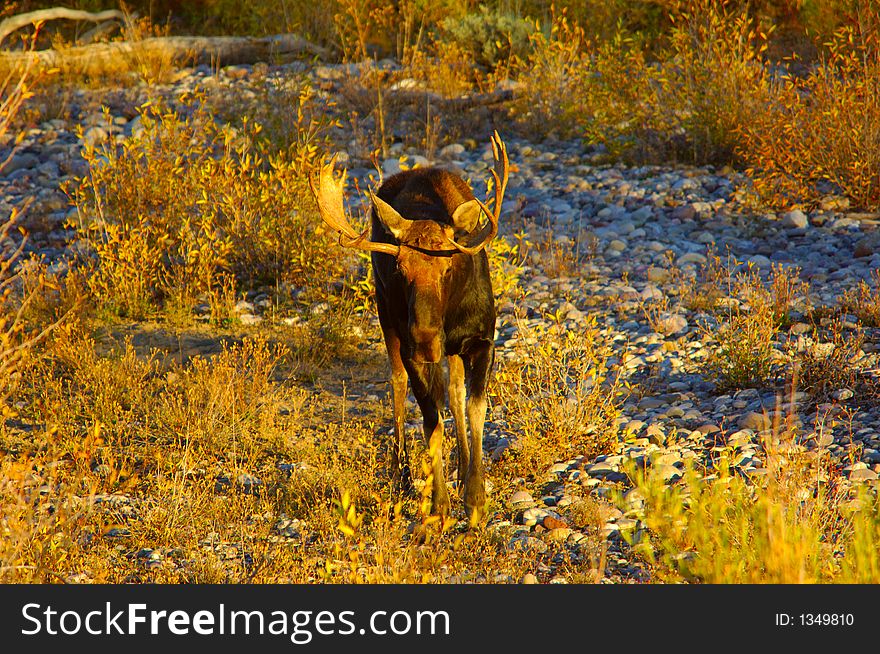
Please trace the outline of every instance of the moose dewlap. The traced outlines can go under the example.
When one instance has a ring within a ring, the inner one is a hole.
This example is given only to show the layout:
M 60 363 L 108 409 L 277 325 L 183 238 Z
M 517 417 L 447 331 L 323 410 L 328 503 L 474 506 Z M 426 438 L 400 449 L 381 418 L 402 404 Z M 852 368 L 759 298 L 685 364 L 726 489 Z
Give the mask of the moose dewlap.
M 371 193 L 371 227 L 360 235 L 347 220 L 343 204 L 345 173 L 336 178 L 333 160 L 310 182 L 323 221 L 338 233 L 342 246 L 370 251 L 375 282 L 378 314 L 391 366 L 393 401 L 394 439 L 391 449 L 391 476 L 401 490 L 411 488 L 411 475 L 404 431 L 405 399 L 409 382 L 422 414 L 424 431 L 432 457 L 432 511 L 442 515 L 449 513 L 450 503 L 444 480 L 442 454 L 443 422 L 440 418 L 448 388 L 442 360 L 447 360 L 449 406 L 454 419 L 458 448 L 458 476 L 468 518 L 473 522 L 481 517 L 486 503 L 482 456 L 482 441 L 486 410 L 486 390 L 494 359 L 495 311 L 486 248 L 496 235 L 509 167 L 506 148 L 496 131 L 491 140 L 494 156 L 494 204 L 491 210 L 473 194 L 467 183 L 454 173 L 435 167 L 404 171 L 387 179 L 375 194 Z

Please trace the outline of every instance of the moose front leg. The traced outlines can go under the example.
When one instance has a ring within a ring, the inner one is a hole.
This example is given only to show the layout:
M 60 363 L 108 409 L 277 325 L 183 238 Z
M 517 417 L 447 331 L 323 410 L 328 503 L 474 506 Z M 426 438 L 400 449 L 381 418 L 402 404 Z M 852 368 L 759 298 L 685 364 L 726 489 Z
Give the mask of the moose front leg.
M 432 514 L 446 516 L 450 511 L 450 503 L 443 470 L 443 448 L 444 428 L 440 413 L 446 394 L 444 371 L 441 364 L 409 362 L 408 370 L 413 391 L 423 416 L 423 429 L 431 457 L 432 483 Z
M 412 491 L 412 481 L 405 435 L 405 409 L 407 390 L 408 376 L 400 354 L 400 340 L 397 332 L 391 329 L 384 329 L 383 333 L 391 366 L 392 397 L 394 430 L 394 435 L 391 448 L 390 469 L 393 483 L 397 486 L 398 492 L 405 493 Z
M 457 355 L 449 355 L 448 359 L 449 373 L 449 403 L 451 412 L 453 416 L 456 434 L 458 450 L 457 461 L 457 477 L 459 494 L 463 492 L 465 475 L 469 464 L 469 445 L 467 437 L 467 424 L 465 420 L 465 405 L 466 399 L 464 363 L 461 357 Z
M 470 458 L 465 477 L 464 497 L 466 513 L 472 525 L 480 521 L 485 511 L 486 499 L 482 456 L 483 448 L 482 440 L 487 409 L 487 392 L 488 380 L 494 358 L 494 344 L 490 341 L 483 341 L 471 351 L 466 368 L 468 393 L 467 414 L 470 427 Z

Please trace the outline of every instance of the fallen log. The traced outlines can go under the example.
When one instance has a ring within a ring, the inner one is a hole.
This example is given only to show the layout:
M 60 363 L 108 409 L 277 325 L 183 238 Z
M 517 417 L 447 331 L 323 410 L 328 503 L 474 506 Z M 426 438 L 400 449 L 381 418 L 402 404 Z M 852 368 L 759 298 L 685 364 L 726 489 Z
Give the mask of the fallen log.
M 146 38 L 142 40 L 100 43 L 66 48 L 60 50 L 50 49 L 31 52 L 0 52 L 0 64 L 16 66 L 35 59 L 39 67 L 75 69 L 84 72 L 95 70 L 118 68 L 120 62 L 162 59 L 172 61 L 181 65 L 196 65 L 200 64 L 219 65 L 246 64 L 286 57 L 303 55 L 323 57 L 329 54 L 327 50 L 293 34 L 279 34 L 265 37 L 240 37 L 230 36 L 208 37 L 175 36 Z

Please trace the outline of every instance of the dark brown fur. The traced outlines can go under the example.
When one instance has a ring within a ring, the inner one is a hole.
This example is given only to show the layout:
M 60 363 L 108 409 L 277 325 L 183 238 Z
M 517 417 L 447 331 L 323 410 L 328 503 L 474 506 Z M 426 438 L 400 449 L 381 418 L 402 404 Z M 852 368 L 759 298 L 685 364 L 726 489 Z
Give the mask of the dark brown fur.
M 405 400 L 408 380 L 424 417 L 423 430 L 434 455 L 433 510 L 444 515 L 450 509 L 442 462 L 443 423 L 440 417 L 448 388 L 442 362 L 444 355 L 449 363 L 449 403 L 455 421 L 458 446 L 458 475 L 468 516 L 481 515 L 486 501 L 482 461 L 482 439 L 486 408 L 486 388 L 494 357 L 495 310 L 486 250 L 470 255 L 453 250 L 446 239 L 458 237 L 451 218 L 456 208 L 474 197 L 465 180 L 437 167 L 402 172 L 386 180 L 377 195 L 412 223 L 399 240 L 385 229 L 374 208 L 372 214 L 372 241 L 401 245 L 399 257 L 375 251 L 372 255 L 379 317 L 392 369 L 395 441 L 392 450 L 392 473 L 403 487 L 410 483 L 409 461 L 403 429 Z M 470 425 L 470 439 L 467 435 L 467 421 Z

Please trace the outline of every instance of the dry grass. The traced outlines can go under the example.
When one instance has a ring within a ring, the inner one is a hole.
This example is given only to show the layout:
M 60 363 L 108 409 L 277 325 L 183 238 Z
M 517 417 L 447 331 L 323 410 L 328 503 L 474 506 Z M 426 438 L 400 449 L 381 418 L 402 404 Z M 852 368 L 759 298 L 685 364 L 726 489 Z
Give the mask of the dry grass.
M 880 288 L 880 269 L 871 271 L 870 281 L 860 280 L 855 288 L 845 290 L 839 301 L 840 308 L 845 312 L 856 316 L 864 327 L 880 327 Z
M 848 493 L 835 485 L 830 457 L 822 449 L 810 452 L 796 445 L 791 434 L 778 430 L 772 439 L 764 440 L 767 474 L 753 477 L 734 474 L 723 454 L 706 468 L 690 466 L 682 482 L 671 488 L 649 474 L 634 472 L 637 487 L 646 499 L 645 524 L 649 535 L 637 546 L 656 566 L 657 576 L 671 582 L 685 580 L 709 583 L 870 583 L 878 573 L 876 557 L 878 522 L 875 497 L 868 491 Z
M 505 419 L 513 439 L 512 447 L 506 454 L 506 462 L 514 476 L 528 477 L 546 469 L 554 462 L 581 455 L 589 458 L 608 452 L 617 441 L 616 419 L 619 415 L 619 406 L 627 392 L 625 384 L 607 363 L 610 353 L 600 342 L 595 323 L 571 329 L 559 324 L 548 327 L 531 327 L 520 320 L 516 359 L 499 364 L 492 395 L 504 411 Z
M 464 521 L 442 523 L 428 514 L 430 496 L 400 500 L 392 495 L 383 472 L 384 444 L 375 432 L 388 418 L 374 402 L 358 402 L 364 383 L 352 378 L 349 390 L 341 393 L 330 370 L 316 378 L 317 391 L 295 381 L 304 369 L 301 354 L 257 337 L 214 347 L 217 353 L 179 363 L 173 353 L 113 339 L 96 341 L 79 325 L 68 324 L 50 344 L 42 359 L 29 367 L 26 386 L 16 395 L 23 409 L 16 425 L 3 427 L 2 503 L 4 536 L 0 559 L 4 581 L 201 582 L 414 582 L 518 580 L 548 556 L 512 551 L 504 528 L 464 533 Z M 430 492 L 429 452 L 416 446 L 416 459 L 426 464 L 420 475 Z M 366 376 L 375 376 L 375 363 L 364 366 Z

